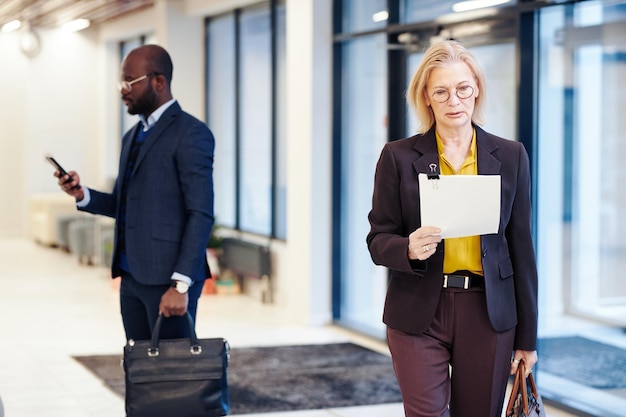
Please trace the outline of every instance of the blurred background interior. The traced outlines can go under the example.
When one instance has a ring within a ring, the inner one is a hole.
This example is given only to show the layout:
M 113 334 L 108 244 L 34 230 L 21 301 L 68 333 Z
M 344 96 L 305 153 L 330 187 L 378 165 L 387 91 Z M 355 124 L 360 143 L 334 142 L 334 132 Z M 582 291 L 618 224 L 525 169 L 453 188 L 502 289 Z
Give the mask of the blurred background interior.
M 126 113 L 117 88 L 123 55 L 144 42 L 162 44 L 174 59 L 173 93 L 186 111 L 207 122 L 217 140 L 214 169 L 217 231 L 206 253 L 220 272 L 209 290 L 216 296 L 240 294 L 252 302 L 279 307 L 292 324 L 315 328 L 332 325 L 376 341 L 385 341 L 381 315 L 388 271 L 372 264 L 365 244 L 375 164 L 384 143 L 414 134 L 416 126 L 403 97 L 406 86 L 424 51 L 434 40 L 450 38 L 460 41 L 477 56 L 487 75 L 487 131 L 524 143 L 531 158 L 534 232 L 540 279 L 540 358 L 536 372 L 540 391 L 549 403 L 580 415 L 626 416 L 626 280 L 621 275 L 626 263 L 626 195 L 621 191 L 626 177 L 624 132 L 626 128 L 626 1 L 430 0 L 4 0 L 0 1 L 0 89 L 1 93 L 0 186 L 4 194 L 0 220 L 0 239 L 4 242 L 34 242 L 62 256 L 74 255 L 82 267 L 106 267 L 110 261 L 112 221 L 78 215 L 70 198 L 61 193 L 43 156 L 51 153 L 65 168 L 78 171 L 84 184 L 99 188 L 110 188 L 116 175 L 121 135 L 137 121 Z M 3 282 L 13 278 L 2 273 Z

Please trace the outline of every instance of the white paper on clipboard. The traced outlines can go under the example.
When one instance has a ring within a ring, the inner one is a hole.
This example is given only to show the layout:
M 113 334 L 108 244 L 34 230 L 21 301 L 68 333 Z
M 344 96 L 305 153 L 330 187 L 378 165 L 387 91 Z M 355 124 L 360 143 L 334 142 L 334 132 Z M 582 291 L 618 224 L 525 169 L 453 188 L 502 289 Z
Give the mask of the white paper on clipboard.
M 500 175 L 439 175 L 439 179 L 429 179 L 426 174 L 419 173 L 418 178 L 420 190 L 421 224 L 425 226 L 433 226 L 441 228 L 441 238 L 452 238 L 497 233 L 500 219 L 501 179 Z

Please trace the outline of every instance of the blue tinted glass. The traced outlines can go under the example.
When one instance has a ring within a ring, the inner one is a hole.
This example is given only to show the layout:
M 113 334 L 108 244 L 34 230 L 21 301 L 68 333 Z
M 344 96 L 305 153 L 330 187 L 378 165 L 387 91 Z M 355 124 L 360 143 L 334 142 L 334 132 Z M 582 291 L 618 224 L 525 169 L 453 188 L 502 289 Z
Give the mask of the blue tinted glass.
M 345 43 L 343 47 L 341 137 L 342 156 L 341 163 L 341 200 L 340 225 L 341 241 L 347 243 L 341 246 L 340 286 L 341 290 L 340 321 L 345 325 L 379 338 L 384 338 L 384 325 L 380 319 L 384 302 L 387 282 L 385 268 L 374 265 L 365 244 L 352 244 L 352 242 L 363 242 L 369 230 L 367 218 L 371 205 L 375 167 L 381 150 L 387 139 L 387 79 L 386 34 L 359 38 Z
M 387 23 L 386 12 L 387 14 L 387 0 L 370 0 L 366 1 L 360 0 L 343 0 L 343 11 L 342 32 L 357 32 L 377 29 L 385 27 Z
M 286 239 L 287 229 L 287 207 L 287 175 L 286 171 L 287 159 L 286 154 L 287 150 L 286 125 L 286 24 L 285 5 L 277 6 L 276 15 L 277 58 L 276 79 L 276 127 L 276 178 L 275 189 L 276 197 L 274 209 L 275 211 L 275 237 L 282 239 Z
M 516 4 L 518 0 L 485 0 L 481 2 L 477 1 L 423 0 L 404 0 L 404 8 L 401 14 L 401 22 L 410 23 L 424 22 L 443 18 L 447 18 L 448 21 L 459 20 L 470 20 L 492 14 L 494 8 L 511 6 Z
M 401 20 L 406 23 L 421 22 L 432 20 L 438 17 L 452 12 L 452 5 L 457 1 L 435 0 L 405 0 L 405 4 L 404 13 L 401 14 Z
M 233 15 L 229 15 L 210 21 L 208 29 L 208 87 L 207 91 L 208 105 L 208 124 L 215 137 L 216 141 L 214 164 L 214 174 L 215 208 L 216 222 L 223 226 L 234 227 L 236 220 L 236 200 L 235 196 L 236 184 L 236 179 L 235 95 L 235 38 L 234 34 L 235 22 Z
M 240 228 L 246 231 L 266 235 L 271 234 L 271 173 L 272 165 L 271 152 L 272 118 L 271 109 L 272 97 L 270 12 L 268 8 L 246 10 L 242 11 L 240 26 L 241 30 L 240 85 L 240 115 L 239 126 L 241 147 L 239 164 L 241 179 L 239 191 L 240 205 Z
M 539 12 L 538 93 L 537 167 L 539 174 L 537 189 L 537 241 L 540 283 L 539 294 L 540 328 L 539 361 L 537 365 L 539 391 L 548 392 L 565 403 L 581 404 L 581 409 L 592 410 L 594 415 L 607 416 L 626 411 L 624 374 L 616 374 L 625 368 L 616 358 L 623 358 L 626 342 L 626 281 L 623 277 L 626 227 L 626 208 L 623 189 L 626 170 L 624 162 L 626 121 L 623 115 L 626 80 L 626 3 L 590 1 L 566 6 L 544 8 Z M 567 360 L 556 365 L 563 357 L 575 358 L 582 367 L 572 367 Z M 598 167 L 599 175 L 591 174 L 592 167 Z M 604 376 L 597 381 L 595 375 Z

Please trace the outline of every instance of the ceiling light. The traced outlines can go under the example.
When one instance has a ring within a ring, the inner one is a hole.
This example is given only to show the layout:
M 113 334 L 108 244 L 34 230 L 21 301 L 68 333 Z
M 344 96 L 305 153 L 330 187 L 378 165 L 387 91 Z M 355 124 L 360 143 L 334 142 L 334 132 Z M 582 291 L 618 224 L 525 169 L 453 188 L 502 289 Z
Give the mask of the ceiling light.
M 21 21 L 19 20 L 13 20 L 4 24 L 2 27 L 2 31 L 5 32 L 10 32 L 19 29 L 21 26 Z
M 66 23 L 61 27 L 65 31 L 74 32 L 82 30 L 90 26 L 90 21 L 87 19 L 77 19 Z
M 511 2 L 509 0 L 470 0 L 468 1 L 464 1 L 456 3 L 452 6 L 453 12 L 461 12 L 479 9 L 483 8 L 495 6 Z
M 373 14 L 372 17 L 373 22 L 380 22 L 388 20 L 389 14 L 387 10 L 382 10 L 384 11 L 380 11 Z

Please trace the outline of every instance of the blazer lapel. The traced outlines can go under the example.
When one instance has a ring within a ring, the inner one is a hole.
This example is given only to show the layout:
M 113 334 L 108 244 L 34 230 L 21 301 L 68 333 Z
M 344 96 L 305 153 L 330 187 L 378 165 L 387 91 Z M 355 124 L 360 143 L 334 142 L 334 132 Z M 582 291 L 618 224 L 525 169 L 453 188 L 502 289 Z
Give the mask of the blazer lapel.
M 499 175 L 501 172 L 501 162 L 494 154 L 499 148 L 497 144 L 492 140 L 492 136 L 484 131 L 481 127 L 476 126 L 477 153 L 478 163 L 478 171 L 479 175 Z M 481 245 L 481 250 L 483 254 L 483 260 L 486 250 L 486 239 L 490 238 L 486 235 L 480 235 Z M 501 233 L 501 224 L 498 233 Z M 503 202 L 501 197 L 501 207 Z
M 430 173 L 433 163 L 437 172 L 440 172 L 438 152 L 434 128 L 432 129 L 421 136 L 417 136 L 414 147 L 415 150 L 418 154 L 418 158 L 414 160 L 413 165 L 416 175 L 420 173 Z
M 141 149 L 134 167 L 133 172 L 137 170 L 143 160 L 151 147 L 157 142 L 161 135 L 174 121 L 176 117 L 180 112 L 181 108 L 178 102 L 174 102 L 162 115 L 154 126 L 150 130 Z
M 475 125 L 477 142 L 478 173 L 481 175 L 496 175 L 500 173 L 501 165 L 501 161 L 493 155 L 498 149 L 498 145 L 494 142 L 489 134 L 481 128 Z M 436 164 L 438 173 L 440 171 L 439 162 L 439 158 L 434 128 L 422 135 L 417 137 L 414 148 L 418 154 L 418 158 L 413 163 L 416 174 L 423 173 L 431 173 L 431 164 Z
M 485 132 L 482 128 L 475 126 L 476 132 L 477 147 L 478 169 L 479 175 L 496 175 L 500 174 L 501 166 L 501 161 L 493 155 L 498 150 L 498 146 L 492 139 L 490 135 Z

